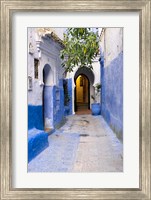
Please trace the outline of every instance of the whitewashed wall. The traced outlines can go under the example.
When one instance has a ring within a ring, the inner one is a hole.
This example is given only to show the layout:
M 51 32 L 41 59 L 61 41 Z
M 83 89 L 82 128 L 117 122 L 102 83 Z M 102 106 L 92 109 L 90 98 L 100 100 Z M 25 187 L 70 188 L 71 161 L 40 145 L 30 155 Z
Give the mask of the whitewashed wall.
M 43 37 L 44 33 L 37 28 L 28 28 L 28 74 L 32 79 L 32 89 L 28 91 L 28 104 L 37 105 L 42 105 L 42 95 L 44 82 L 43 84 L 43 69 L 46 64 L 49 64 L 51 68 L 51 71 L 47 80 L 46 85 L 59 85 L 59 78 L 62 78 L 63 70 L 61 66 L 60 56 L 59 58 L 61 46 L 49 38 Z M 34 58 L 38 59 L 39 61 L 38 79 L 34 79 Z M 61 30 L 57 29 L 56 33 L 59 33 L 60 37 L 63 37 L 63 31 L 65 30 L 59 31 Z
M 120 38 L 123 38 L 123 28 L 106 28 L 105 31 L 104 36 L 105 52 L 106 52 L 105 55 L 105 67 L 109 65 L 110 65 L 111 61 L 115 59 L 123 49 L 123 40 Z

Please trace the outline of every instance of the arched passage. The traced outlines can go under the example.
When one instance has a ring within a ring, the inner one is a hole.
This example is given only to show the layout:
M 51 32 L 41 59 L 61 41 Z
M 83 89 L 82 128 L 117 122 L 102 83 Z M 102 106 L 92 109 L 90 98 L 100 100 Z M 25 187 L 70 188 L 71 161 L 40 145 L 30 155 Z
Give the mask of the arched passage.
M 94 93 L 94 89 L 93 85 L 94 81 L 94 75 L 91 69 L 84 67 L 82 67 L 77 70 L 74 77 L 75 86 L 74 97 L 74 105 L 75 111 L 82 110 L 90 109 L 91 101 L 90 95 Z
M 75 96 L 75 103 L 76 111 L 90 109 L 89 102 L 90 96 L 89 87 L 90 89 L 90 84 L 88 79 L 85 75 L 81 74 L 76 78 L 76 85 L 75 89 L 76 87 Z
M 44 85 L 51 85 L 51 84 L 53 81 L 53 76 L 51 68 L 49 64 L 45 64 L 43 70 L 43 79 Z

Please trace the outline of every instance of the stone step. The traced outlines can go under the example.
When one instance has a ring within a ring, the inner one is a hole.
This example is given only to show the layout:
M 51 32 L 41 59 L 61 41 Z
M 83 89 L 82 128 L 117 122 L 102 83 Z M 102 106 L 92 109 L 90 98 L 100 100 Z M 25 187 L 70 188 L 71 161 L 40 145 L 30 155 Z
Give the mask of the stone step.
M 34 128 L 28 131 L 28 162 L 29 162 L 34 158 L 46 148 L 49 146 L 48 139 L 48 133 L 44 132 L 43 130 L 39 130 L 35 128 Z

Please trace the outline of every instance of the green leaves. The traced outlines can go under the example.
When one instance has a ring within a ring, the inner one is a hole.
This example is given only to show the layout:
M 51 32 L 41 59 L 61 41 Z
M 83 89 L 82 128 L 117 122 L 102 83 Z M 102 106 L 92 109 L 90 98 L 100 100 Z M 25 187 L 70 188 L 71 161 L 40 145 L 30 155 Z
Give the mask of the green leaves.
M 92 69 L 92 61 L 97 55 L 99 51 L 99 39 L 97 33 L 92 32 L 90 28 L 68 28 L 66 34 L 64 34 L 64 42 L 65 48 L 61 51 L 60 56 L 60 57 L 62 60 L 62 67 L 64 67 L 66 71 L 71 72 L 75 66 L 83 67 L 87 67 Z

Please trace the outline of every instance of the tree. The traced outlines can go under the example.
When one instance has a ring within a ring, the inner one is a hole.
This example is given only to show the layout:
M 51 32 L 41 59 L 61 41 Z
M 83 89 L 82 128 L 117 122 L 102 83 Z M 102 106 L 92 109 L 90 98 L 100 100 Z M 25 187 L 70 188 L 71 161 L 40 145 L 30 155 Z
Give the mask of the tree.
M 64 40 L 63 42 L 65 47 L 61 52 L 60 56 L 62 60 L 62 67 L 64 67 L 66 72 L 71 72 L 75 66 L 82 67 L 87 67 L 91 69 L 93 68 L 92 66 L 92 62 L 94 58 L 98 55 L 99 51 L 99 41 L 98 34 L 93 32 L 91 29 L 92 28 L 68 28 L 66 34 L 64 34 Z

